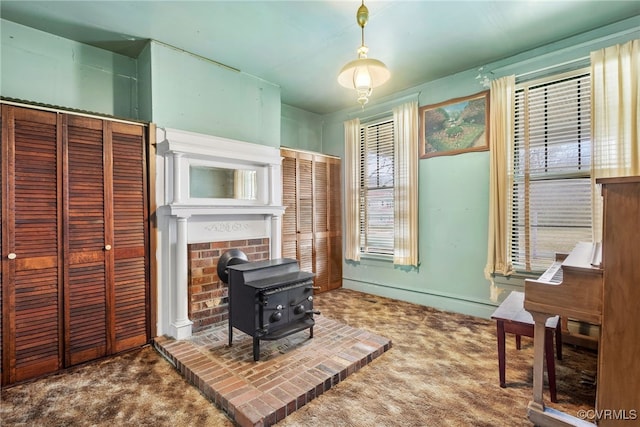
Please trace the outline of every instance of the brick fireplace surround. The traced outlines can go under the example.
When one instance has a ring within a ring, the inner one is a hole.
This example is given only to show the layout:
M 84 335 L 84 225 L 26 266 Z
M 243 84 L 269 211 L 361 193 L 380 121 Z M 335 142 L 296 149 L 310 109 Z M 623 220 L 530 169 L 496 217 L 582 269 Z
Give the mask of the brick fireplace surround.
M 232 248 L 239 249 L 243 251 L 251 262 L 269 259 L 269 238 L 239 240 L 189 244 L 187 250 L 189 270 L 188 281 L 189 309 L 189 317 L 193 322 L 193 332 L 199 332 L 214 324 L 228 319 L 228 287 L 218 278 L 217 269 L 218 260 L 223 253 Z

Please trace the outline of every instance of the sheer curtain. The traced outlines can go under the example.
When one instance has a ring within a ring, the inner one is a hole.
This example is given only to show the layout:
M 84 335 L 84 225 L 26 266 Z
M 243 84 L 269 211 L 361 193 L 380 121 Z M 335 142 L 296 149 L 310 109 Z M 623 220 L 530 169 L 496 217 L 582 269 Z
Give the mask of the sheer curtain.
M 398 106 L 393 109 L 394 123 L 394 140 L 395 144 L 394 157 L 394 265 L 405 265 L 418 266 L 418 133 L 419 126 L 418 103 L 415 101 Z
M 490 158 L 489 209 L 488 240 L 487 263 L 485 269 L 485 277 L 490 280 L 493 273 L 508 275 L 512 273 L 510 252 L 508 200 L 511 193 L 511 180 L 509 170 L 511 162 L 514 123 L 513 123 L 515 103 L 515 76 L 511 75 L 492 81 L 490 93 L 490 114 L 489 133 Z
M 592 177 L 594 232 L 594 241 L 601 241 L 602 221 L 601 215 L 602 205 L 600 190 L 595 184 L 596 178 L 640 175 L 640 144 L 638 140 L 640 107 L 639 85 L 640 51 L 640 40 L 633 40 L 623 44 L 591 52 L 592 102 Z
M 360 179 L 359 175 L 360 165 L 360 147 L 359 136 L 360 120 L 356 118 L 344 122 L 345 134 L 345 233 L 344 239 L 345 241 L 345 257 L 347 260 L 360 261 L 360 217 L 359 208 L 360 204 L 359 197 Z

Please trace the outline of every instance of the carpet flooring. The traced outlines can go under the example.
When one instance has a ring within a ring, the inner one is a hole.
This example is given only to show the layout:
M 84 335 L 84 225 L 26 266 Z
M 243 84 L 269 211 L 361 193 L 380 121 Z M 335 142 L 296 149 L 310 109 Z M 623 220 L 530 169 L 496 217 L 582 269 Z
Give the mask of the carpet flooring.
M 341 289 L 317 295 L 313 304 L 324 316 L 392 339 L 392 349 L 362 369 L 281 421 L 277 426 L 404 426 L 531 426 L 526 417 L 526 408 L 531 396 L 533 344 L 531 339 L 523 338 L 521 351 L 516 350 L 513 336 L 507 336 L 506 388 L 499 388 L 495 323 L 489 320 L 435 310 L 431 308 L 348 290 Z M 231 426 L 232 422 L 180 376 L 176 370 L 151 347 L 141 349 L 74 368 L 45 378 L 3 389 L 1 393 L 0 420 L 2 426 Z M 594 352 L 565 345 L 563 360 L 556 363 L 558 403 L 550 404 L 546 387 L 545 398 L 549 406 L 575 416 L 580 409 L 594 409 L 595 387 L 582 383 L 582 371 L 594 372 L 598 361 Z

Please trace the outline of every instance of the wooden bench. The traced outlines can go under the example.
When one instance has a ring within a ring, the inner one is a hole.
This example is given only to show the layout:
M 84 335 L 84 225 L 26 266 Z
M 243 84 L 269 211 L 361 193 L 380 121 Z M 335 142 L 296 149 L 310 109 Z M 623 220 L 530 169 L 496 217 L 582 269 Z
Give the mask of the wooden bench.
M 524 308 L 524 292 L 512 291 L 493 313 L 491 318 L 497 320 L 497 334 L 500 387 L 506 387 L 505 376 L 505 333 L 516 334 L 516 349 L 521 349 L 521 336 L 534 337 L 534 322 L 532 316 Z M 558 361 L 562 359 L 562 337 L 559 316 L 547 319 L 545 334 L 545 353 L 551 402 L 557 402 L 553 337 L 555 332 L 556 349 Z

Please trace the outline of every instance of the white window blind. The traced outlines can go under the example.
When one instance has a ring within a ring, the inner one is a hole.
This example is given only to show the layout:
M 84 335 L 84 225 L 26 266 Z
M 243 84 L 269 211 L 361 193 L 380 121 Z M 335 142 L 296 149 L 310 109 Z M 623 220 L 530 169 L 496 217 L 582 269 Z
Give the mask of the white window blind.
M 394 124 L 392 118 L 375 124 L 366 124 L 360 127 L 360 247 L 362 253 L 393 255 L 394 243 L 394 153 Z
M 578 241 L 590 241 L 592 237 L 591 183 L 590 179 L 591 163 L 591 82 L 590 73 L 581 70 L 550 79 L 519 85 L 516 90 L 514 147 L 512 168 L 513 180 L 511 231 L 512 259 L 514 270 L 533 272 L 545 270 L 554 260 L 556 252 L 570 252 Z

